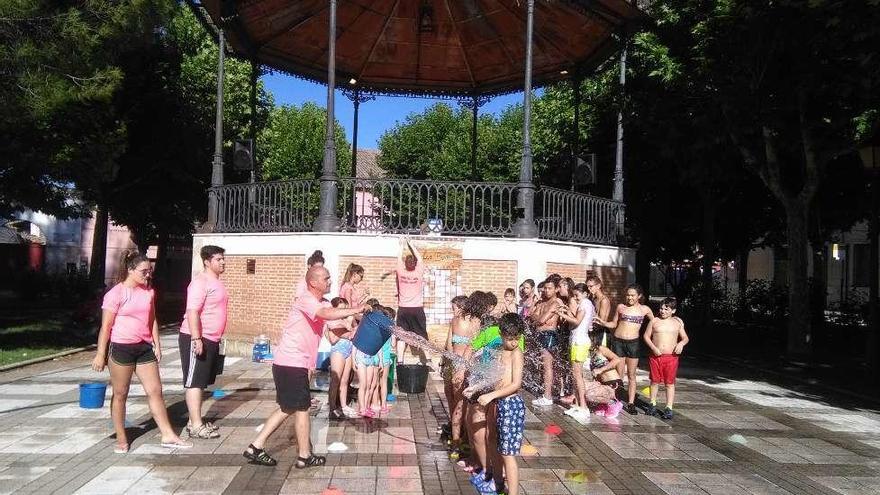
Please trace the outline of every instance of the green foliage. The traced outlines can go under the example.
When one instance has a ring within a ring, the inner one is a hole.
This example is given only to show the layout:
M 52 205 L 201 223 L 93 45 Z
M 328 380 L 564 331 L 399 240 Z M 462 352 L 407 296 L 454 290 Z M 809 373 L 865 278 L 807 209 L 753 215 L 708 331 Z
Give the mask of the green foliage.
M 105 203 L 115 221 L 130 227 L 140 244 L 151 243 L 163 235 L 188 233 L 205 215 L 205 190 L 210 183 L 216 86 L 217 46 L 187 7 L 172 0 L 53 2 L 42 0 L 17 0 L 0 4 L 0 63 L 5 75 L 0 80 L 0 135 L 11 137 L 0 142 L 0 153 L 9 158 L 0 164 L 0 215 L 28 207 L 63 216 L 88 214 L 93 203 Z M 237 59 L 226 59 L 224 139 L 228 146 L 232 139 L 250 135 L 250 65 Z M 272 101 L 260 84 L 257 95 L 256 132 L 264 126 Z M 227 181 L 241 180 L 230 168 L 227 172 Z
M 315 179 L 321 175 L 326 137 L 326 110 L 309 101 L 300 107 L 292 106 L 281 106 L 272 110 L 266 128 L 260 133 L 257 143 L 257 156 L 262 162 L 262 179 L 267 180 L 290 179 Z M 335 127 L 335 139 L 338 175 L 343 178 L 351 174 L 351 147 L 346 138 L 344 130 L 337 120 Z

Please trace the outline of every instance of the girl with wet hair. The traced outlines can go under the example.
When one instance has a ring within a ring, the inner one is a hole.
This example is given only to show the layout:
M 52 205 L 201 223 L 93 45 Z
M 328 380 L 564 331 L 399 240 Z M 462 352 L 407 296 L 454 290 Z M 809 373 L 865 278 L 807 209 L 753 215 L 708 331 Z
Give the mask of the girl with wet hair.
M 127 453 L 130 447 L 125 428 L 126 404 L 133 373 L 137 374 L 148 400 L 150 411 L 161 433 L 161 445 L 166 448 L 179 449 L 191 448 L 192 444 L 184 441 L 176 434 L 170 422 L 163 396 L 158 366 L 161 355 L 158 324 L 155 315 L 155 294 L 149 284 L 152 273 L 151 263 L 147 257 L 133 250 L 122 253 L 116 285 L 109 290 L 104 297 L 102 307 L 102 323 L 99 331 L 96 355 L 92 363 L 92 369 L 100 373 L 109 364 L 112 391 L 111 404 L 111 415 L 116 435 L 115 453 Z

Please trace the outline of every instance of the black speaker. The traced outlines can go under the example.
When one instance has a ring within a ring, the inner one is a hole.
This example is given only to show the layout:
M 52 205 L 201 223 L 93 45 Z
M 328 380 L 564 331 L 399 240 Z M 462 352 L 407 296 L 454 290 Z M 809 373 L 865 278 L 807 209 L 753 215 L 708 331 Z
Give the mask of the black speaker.
M 254 169 L 253 148 L 253 141 L 250 139 L 242 139 L 240 140 L 235 140 L 233 152 L 233 163 L 234 169 L 242 171 L 250 171 Z
M 572 180 L 573 186 L 582 186 L 591 185 L 596 183 L 596 154 L 586 154 L 584 155 L 576 155 L 572 157 L 574 163 Z

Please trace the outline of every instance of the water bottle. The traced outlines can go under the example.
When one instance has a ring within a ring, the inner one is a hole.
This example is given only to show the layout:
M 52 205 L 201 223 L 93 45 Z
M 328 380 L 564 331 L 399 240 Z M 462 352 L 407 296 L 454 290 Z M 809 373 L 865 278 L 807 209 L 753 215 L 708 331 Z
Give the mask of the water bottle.
M 255 342 L 253 350 L 253 362 L 261 362 L 269 352 L 269 341 L 265 334 L 261 334 L 260 336 L 255 338 Z

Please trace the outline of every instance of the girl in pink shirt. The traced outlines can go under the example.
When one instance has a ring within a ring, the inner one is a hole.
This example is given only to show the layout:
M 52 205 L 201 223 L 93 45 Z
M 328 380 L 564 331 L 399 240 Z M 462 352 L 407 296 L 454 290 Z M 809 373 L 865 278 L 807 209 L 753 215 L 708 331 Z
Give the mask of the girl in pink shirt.
M 361 265 L 351 263 L 348 267 L 343 278 L 342 284 L 339 291 L 339 297 L 346 299 L 352 307 L 355 307 L 363 305 L 370 293 L 368 288 L 362 283 L 365 271 Z
M 168 448 L 189 448 L 193 445 L 183 441 L 174 431 L 169 420 L 163 396 L 158 366 L 161 355 L 157 323 L 155 317 L 154 292 L 149 286 L 152 269 L 149 259 L 133 250 L 122 254 L 117 284 L 106 293 L 103 302 L 102 323 L 98 337 L 97 352 L 92 364 L 94 370 L 100 372 L 107 366 L 109 357 L 110 380 L 113 393 L 111 400 L 111 413 L 117 440 L 116 453 L 127 453 L 129 448 L 124 424 L 127 398 L 133 373 L 137 374 L 146 394 L 153 417 L 161 432 L 161 445 Z

